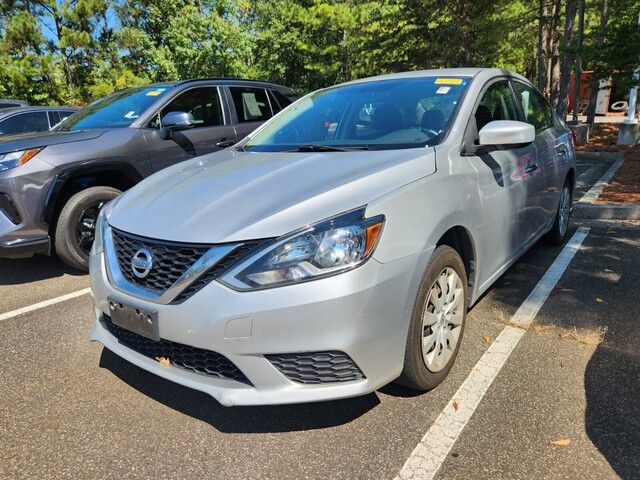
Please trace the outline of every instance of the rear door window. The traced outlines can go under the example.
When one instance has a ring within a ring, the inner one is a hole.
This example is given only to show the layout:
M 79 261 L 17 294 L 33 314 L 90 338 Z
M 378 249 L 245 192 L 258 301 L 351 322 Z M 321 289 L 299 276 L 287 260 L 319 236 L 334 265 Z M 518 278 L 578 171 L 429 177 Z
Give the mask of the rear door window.
M 247 87 L 233 87 L 229 87 L 239 123 L 264 121 L 270 118 L 272 114 L 267 96 L 266 89 Z
M 52 127 L 56 125 L 60 122 L 60 115 L 58 111 L 49 111 L 48 113 L 50 126 Z
M 0 123 L 0 133 L 5 134 L 15 134 L 49 130 L 49 123 L 47 115 L 47 112 L 28 112 L 26 113 L 18 114 L 8 118 L 1 122 Z

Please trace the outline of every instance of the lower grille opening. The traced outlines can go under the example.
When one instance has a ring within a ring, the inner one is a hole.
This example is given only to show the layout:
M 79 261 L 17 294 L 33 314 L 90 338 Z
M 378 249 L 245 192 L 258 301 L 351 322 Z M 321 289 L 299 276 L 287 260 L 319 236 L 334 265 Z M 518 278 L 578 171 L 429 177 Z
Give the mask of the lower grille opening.
M 168 358 L 173 366 L 197 373 L 222 379 L 229 379 L 252 386 L 251 382 L 247 378 L 229 359 L 219 353 L 163 339 L 156 341 L 147 338 L 113 324 L 109 316 L 103 314 L 103 321 L 106 328 L 120 343 L 142 355 L 154 359 L 161 357 Z
M 0 211 L 4 213 L 9 219 L 13 224 L 18 225 L 23 221 L 18 211 L 13 203 L 7 195 L 3 193 L 0 193 Z
M 364 375 L 357 365 L 346 353 L 338 351 L 326 351 L 324 352 L 311 352 L 280 354 L 270 354 L 265 356 L 281 373 L 294 382 L 305 384 L 319 384 L 351 381 L 365 379 Z

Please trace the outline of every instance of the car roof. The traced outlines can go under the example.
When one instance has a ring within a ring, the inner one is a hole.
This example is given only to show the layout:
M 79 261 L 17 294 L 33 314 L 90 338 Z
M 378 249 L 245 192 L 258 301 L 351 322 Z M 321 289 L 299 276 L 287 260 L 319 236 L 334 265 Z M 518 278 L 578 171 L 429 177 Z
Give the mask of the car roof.
M 52 110 L 61 111 L 59 110 L 75 112 L 79 109 L 74 107 L 58 106 L 24 106 L 22 107 L 14 107 L 4 108 L 0 109 L 0 116 L 4 117 L 14 113 L 22 112 L 39 111 L 48 111 Z
M 157 82 L 144 86 L 157 87 L 173 87 L 191 84 L 207 83 L 222 84 L 230 84 L 228 83 L 239 84 L 268 86 L 289 92 L 293 92 L 293 90 L 288 87 L 264 80 L 254 80 L 235 77 L 203 77 L 205 78 L 200 78 L 181 80 L 173 82 Z
M 414 78 L 418 78 L 440 76 L 464 77 L 473 78 L 481 76 L 488 78 L 499 76 L 510 76 L 528 82 L 526 78 L 514 72 L 498 68 L 474 67 L 468 67 L 466 68 L 456 68 L 434 69 L 411 71 L 402 72 L 364 78 L 344 83 L 340 85 L 346 85 L 371 82 L 371 81 Z

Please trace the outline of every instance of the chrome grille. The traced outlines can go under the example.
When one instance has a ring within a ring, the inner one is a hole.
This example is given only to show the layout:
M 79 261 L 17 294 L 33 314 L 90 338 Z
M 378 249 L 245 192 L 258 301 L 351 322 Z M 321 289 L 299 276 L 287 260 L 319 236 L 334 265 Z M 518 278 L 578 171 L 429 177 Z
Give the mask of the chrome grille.
M 266 242 L 264 239 L 259 241 L 252 241 L 244 243 L 230 252 L 218 262 L 201 275 L 172 301 L 172 304 L 182 303 L 234 265 L 247 256 L 259 246 Z
M 365 379 L 364 375 L 357 365 L 346 353 L 338 351 L 327 351 L 323 352 L 311 352 L 264 355 L 277 369 L 289 379 L 295 382 L 305 384 L 316 384 L 342 382 Z
M 157 293 L 161 293 L 165 291 L 175 283 L 210 247 L 206 245 L 170 242 L 150 239 L 123 232 L 113 228 L 112 233 L 115 252 L 122 275 L 130 282 Z M 152 253 L 153 267 L 145 278 L 139 278 L 134 275 L 131 266 L 131 261 L 135 253 L 142 248 L 146 248 Z

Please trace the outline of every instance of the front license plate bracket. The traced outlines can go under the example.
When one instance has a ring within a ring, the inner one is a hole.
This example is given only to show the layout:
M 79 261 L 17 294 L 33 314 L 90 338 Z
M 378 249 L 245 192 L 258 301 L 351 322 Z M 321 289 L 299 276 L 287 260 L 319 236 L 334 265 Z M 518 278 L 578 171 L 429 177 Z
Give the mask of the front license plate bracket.
M 160 341 L 158 319 L 158 311 L 148 311 L 134 306 L 128 305 L 117 299 L 112 298 L 108 298 L 108 303 L 110 315 L 112 323 L 127 330 L 153 340 Z

